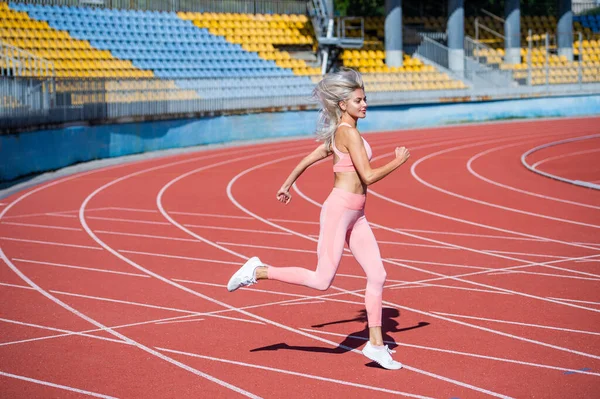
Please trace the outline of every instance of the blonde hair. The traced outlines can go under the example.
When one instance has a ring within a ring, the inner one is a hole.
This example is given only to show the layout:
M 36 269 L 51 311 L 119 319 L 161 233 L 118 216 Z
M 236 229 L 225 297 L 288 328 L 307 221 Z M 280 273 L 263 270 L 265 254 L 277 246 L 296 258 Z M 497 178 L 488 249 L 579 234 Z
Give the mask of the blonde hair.
M 331 145 L 334 135 L 343 113 L 339 105 L 340 101 L 348 100 L 356 89 L 364 89 L 364 86 L 361 74 L 353 69 L 345 68 L 337 72 L 327 74 L 318 84 L 313 91 L 313 98 L 320 103 L 321 107 L 318 118 L 316 130 L 316 136 L 319 141 L 324 141 L 327 146 Z

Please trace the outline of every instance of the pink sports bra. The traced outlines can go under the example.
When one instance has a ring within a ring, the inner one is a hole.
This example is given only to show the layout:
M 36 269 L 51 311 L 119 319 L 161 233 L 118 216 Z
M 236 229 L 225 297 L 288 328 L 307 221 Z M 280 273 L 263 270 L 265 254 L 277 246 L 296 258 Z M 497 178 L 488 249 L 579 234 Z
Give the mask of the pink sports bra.
M 335 143 L 334 139 L 332 143 L 332 148 L 335 154 L 338 156 L 339 160 L 333 167 L 333 172 L 354 172 L 355 170 L 352 160 L 349 153 L 344 153 L 337 149 Z M 369 161 L 372 157 L 372 150 L 370 146 L 366 140 L 362 138 L 367 154 Z M 337 127 L 344 125 L 349 127 L 353 127 L 346 123 L 340 123 Z

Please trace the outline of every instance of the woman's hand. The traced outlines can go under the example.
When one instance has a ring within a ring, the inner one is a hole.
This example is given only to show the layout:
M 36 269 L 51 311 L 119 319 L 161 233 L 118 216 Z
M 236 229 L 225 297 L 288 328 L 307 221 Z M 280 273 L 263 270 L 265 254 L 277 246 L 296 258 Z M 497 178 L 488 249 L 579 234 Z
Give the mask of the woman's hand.
M 395 154 L 396 158 L 400 160 L 402 164 L 407 161 L 410 156 L 410 154 L 407 148 L 405 147 L 397 147 L 395 150 Z
M 290 190 L 283 187 L 278 190 L 276 198 L 280 202 L 287 204 L 291 201 L 291 195 L 289 191 Z

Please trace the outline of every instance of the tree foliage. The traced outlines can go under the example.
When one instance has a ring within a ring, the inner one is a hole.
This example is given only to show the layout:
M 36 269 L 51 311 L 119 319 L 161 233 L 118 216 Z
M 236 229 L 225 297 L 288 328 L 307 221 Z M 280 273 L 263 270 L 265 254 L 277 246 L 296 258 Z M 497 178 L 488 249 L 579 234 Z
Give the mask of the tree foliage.
M 337 15 L 344 16 L 381 16 L 385 15 L 385 0 L 335 0 L 335 11 Z M 407 16 L 446 16 L 448 8 L 448 0 L 424 0 L 418 1 L 402 0 L 403 14 Z M 556 15 L 558 10 L 558 4 L 559 0 L 520 0 L 521 15 Z M 482 15 L 481 10 L 484 9 L 503 18 L 504 14 L 505 0 L 464 0 L 465 15 Z

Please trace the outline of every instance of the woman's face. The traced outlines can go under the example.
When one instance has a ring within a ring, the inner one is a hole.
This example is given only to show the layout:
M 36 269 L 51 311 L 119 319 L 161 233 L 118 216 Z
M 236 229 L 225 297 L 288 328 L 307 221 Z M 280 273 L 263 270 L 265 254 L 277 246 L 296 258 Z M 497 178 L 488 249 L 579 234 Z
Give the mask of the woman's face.
M 361 118 L 365 118 L 366 115 L 367 103 L 366 104 L 367 99 L 363 89 L 360 88 L 353 91 L 349 99 L 341 102 L 340 103 L 341 110 L 347 112 L 351 116 L 356 119 Z

